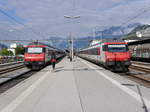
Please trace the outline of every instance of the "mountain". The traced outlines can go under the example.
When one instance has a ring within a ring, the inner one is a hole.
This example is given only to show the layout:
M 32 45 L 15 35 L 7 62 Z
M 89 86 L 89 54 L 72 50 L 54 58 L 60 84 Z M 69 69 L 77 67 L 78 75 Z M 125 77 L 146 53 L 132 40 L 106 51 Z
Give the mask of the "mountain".
M 94 39 L 100 40 L 98 39 L 112 38 L 116 38 L 123 37 L 125 35 L 135 35 L 135 32 L 140 29 L 143 29 L 149 27 L 149 25 L 146 25 L 142 26 L 142 24 L 138 23 L 132 23 L 134 24 L 130 24 L 126 26 L 113 26 L 103 30 L 97 29 L 97 31 L 95 33 L 96 37 L 94 37 Z M 55 47 L 62 49 L 69 49 L 70 43 L 69 45 L 69 40 L 71 39 L 64 37 L 49 37 L 46 42 L 45 40 L 44 43 L 49 44 Z M 75 39 L 74 40 L 74 48 L 80 49 L 78 48 L 84 48 L 88 46 L 91 40 L 93 40 L 93 36 L 88 36 L 86 37 L 82 37 Z M 2 33 L 6 35 L 5 36 L 1 36 L 0 38 L 2 39 L 6 39 L 11 36 L 10 35 L 12 34 L 5 32 Z M 17 36 L 19 35 L 18 33 Z M 15 33 L 14 31 L 13 33 Z M 6 38 L 3 38 L 4 37 Z
M 133 30 L 134 28 L 141 25 L 140 23 L 132 23 L 134 24 L 130 24 L 126 26 L 113 26 L 109 28 L 102 31 L 97 31 L 96 35 L 99 35 L 103 37 L 101 38 L 114 38 L 121 37 L 126 34 L 127 34 Z
M 146 37 L 144 37 L 144 33 L 149 32 L 150 32 L 150 25 L 144 24 L 145 25 L 140 25 L 136 27 L 129 33 L 122 38 L 125 39 L 130 39 L 135 40 L 139 40 L 140 38 L 136 36 L 137 31 L 138 32 L 142 32 L 141 33 L 143 32 L 143 38 L 141 39 L 148 38 Z M 147 37 L 149 38 L 149 36 Z
M 118 38 L 129 39 L 130 36 L 130 39 L 139 39 L 136 36 L 136 32 L 142 29 L 142 30 L 150 27 L 150 25 L 147 25 L 143 24 L 145 25 L 138 23 L 133 23 L 135 24 L 130 24 L 126 26 L 113 26 L 107 29 L 105 29 L 101 31 L 96 31 L 96 36 L 94 39 L 92 36 L 82 37 L 74 39 L 74 48 L 78 49 L 80 48 L 84 48 L 88 46 L 91 40 L 95 39 L 98 40 L 108 38 Z M 58 48 L 65 49 L 69 49 L 70 43 L 69 45 L 69 41 L 70 39 L 63 38 L 59 37 L 52 37 L 50 38 L 52 45 L 53 46 L 54 46 Z
M 137 31 L 146 29 L 150 27 L 150 25 L 144 24 L 145 25 L 140 25 L 133 29 L 129 34 L 136 33 Z
M 68 39 L 67 39 L 64 37 L 49 37 L 47 40 L 46 38 L 47 42 L 44 41 L 44 43 L 48 44 L 54 47 L 61 49 L 67 49 L 68 47 Z
M 139 23 L 132 23 L 134 24 L 130 24 L 126 26 L 113 26 L 107 29 L 105 29 L 101 31 L 102 30 L 97 30 L 96 33 L 96 37 L 94 37 L 94 39 L 98 40 L 108 38 L 119 38 L 124 36 L 125 35 L 126 35 L 132 31 L 137 27 L 143 25 Z M 93 38 L 92 36 L 87 36 L 89 37 L 83 37 L 78 39 L 75 43 L 75 47 L 78 48 L 84 48 L 88 46 L 91 40 L 93 40 Z
M 0 43 L 0 50 L 4 48 L 7 48 L 7 46 L 3 44 Z

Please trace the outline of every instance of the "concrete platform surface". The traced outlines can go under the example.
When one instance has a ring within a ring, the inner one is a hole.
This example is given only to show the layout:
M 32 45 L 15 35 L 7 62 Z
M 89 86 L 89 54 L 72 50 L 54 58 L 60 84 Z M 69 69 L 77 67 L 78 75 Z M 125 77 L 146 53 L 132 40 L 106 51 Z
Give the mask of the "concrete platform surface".
M 75 57 L 74 61 L 70 63 L 69 59 L 65 58 L 59 63 L 56 66 L 55 71 L 52 71 L 51 66 L 47 67 L 31 77 L 5 92 L 5 93 L 0 95 L 0 112 L 147 112 L 142 107 L 143 105 L 141 101 L 140 97 L 137 91 L 136 87 L 128 87 L 121 84 L 137 84 L 135 83 L 104 69 L 99 66 L 93 64 L 82 59 Z M 145 104 L 148 110 L 150 107 L 150 90 L 147 88 L 141 87 L 141 91 L 144 97 Z

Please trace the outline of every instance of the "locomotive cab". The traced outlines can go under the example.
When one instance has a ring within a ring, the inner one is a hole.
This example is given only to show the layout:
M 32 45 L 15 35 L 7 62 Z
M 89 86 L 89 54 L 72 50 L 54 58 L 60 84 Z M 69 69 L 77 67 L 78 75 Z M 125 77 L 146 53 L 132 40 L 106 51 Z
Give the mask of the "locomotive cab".
M 56 48 L 43 43 L 37 42 L 34 42 L 30 43 L 30 44 L 26 46 L 25 50 L 24 59 L 24 63 L 26 66 L 28 68 L 32 70 L 39 70 L 46 66 L 46 65 L 50 64 L 51 60 L 51 56 L 52 52 L 55 52 L 56 56 L 56 58 L 57 60 L 64 57 L 62 56 L 65 56 L 64 51 L 61 50 Z
M 45 53 L 46 49 L 43 47 L 36 47 L 32 46 L 34 47 L 27 47 L 25 50 L 25 55 L 24 62 L 27 67 L 30 68 L 35 69 L 33 70 L 40 69 L 44 64 L 45 66 Z
M 89 47 L 82 49 L 78 52 L 78 56 L 85 59 L 104 66 L 110 70 L 116 72 L 126 72 L 128 71 L 128 67 L 131 65 L 130 60 L 131 55 L 130 54 L 127 43 L 123 40 L 121 39 L 103 39 L 105 40 L 101 40 L 95 41 L 89 45 Z
M 130 66 L 131 65 L 130 60 L 130 55 L 129 50 L 127 44 L 123 43 L 114 43 L 114 44 L 112 43 L 110 44 L 103 45 L 103 50 L 105 53 L 105 62 L 106 60 L 105 65 L 110 68 L 111 68 L 115 71 L 128 71 L 128 68 L 127 70 L 128 66 Z

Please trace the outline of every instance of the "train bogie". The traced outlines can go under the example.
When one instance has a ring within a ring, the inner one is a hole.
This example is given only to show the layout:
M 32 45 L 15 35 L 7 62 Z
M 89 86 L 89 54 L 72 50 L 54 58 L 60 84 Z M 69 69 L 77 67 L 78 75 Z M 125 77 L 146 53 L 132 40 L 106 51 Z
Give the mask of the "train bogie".
M 110 62 L 111 61 L 107 62 L 106 61 L 105 66 L 112 71 L 121 72 L 127 72 L 128 71 L 128 67 L 131 65 L 130 61 L 112 61 Z
M 37 61 L 31 62 L 33 61 L 25 61 L 24 64 L 25 64 L 27 68 L 34 70 L 38 70 L 41 69 L 46 65 L 44 61 L 39 62 L 41 61 L 39 61 L 35 62 Z

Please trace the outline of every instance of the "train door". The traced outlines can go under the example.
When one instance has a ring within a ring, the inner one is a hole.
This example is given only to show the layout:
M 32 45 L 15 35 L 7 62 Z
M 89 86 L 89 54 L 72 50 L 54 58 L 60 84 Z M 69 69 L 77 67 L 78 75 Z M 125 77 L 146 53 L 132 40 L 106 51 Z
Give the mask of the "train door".
M 45 55 L 45 62 L 49 61 L 48 60 L 48 50 L 45 46 L 45 48 L 43 48 Z
M 106 45 L 102 44 L 101 45 L 100 50 L 101 48 L 100 52 L 101 51 L 100 57 L 101 55 L 101 61 L 103 64 L 106 60 L 105 57 Z
M 99 45 L 97 48 L 97 61 L 99 62 L 101 59 L 101 47 Z
M 93 57 L 94 56 L 93 58 L 97 64 L 98 62 L 98 47 L 95 47 L 94 49 L 94 53 Z

